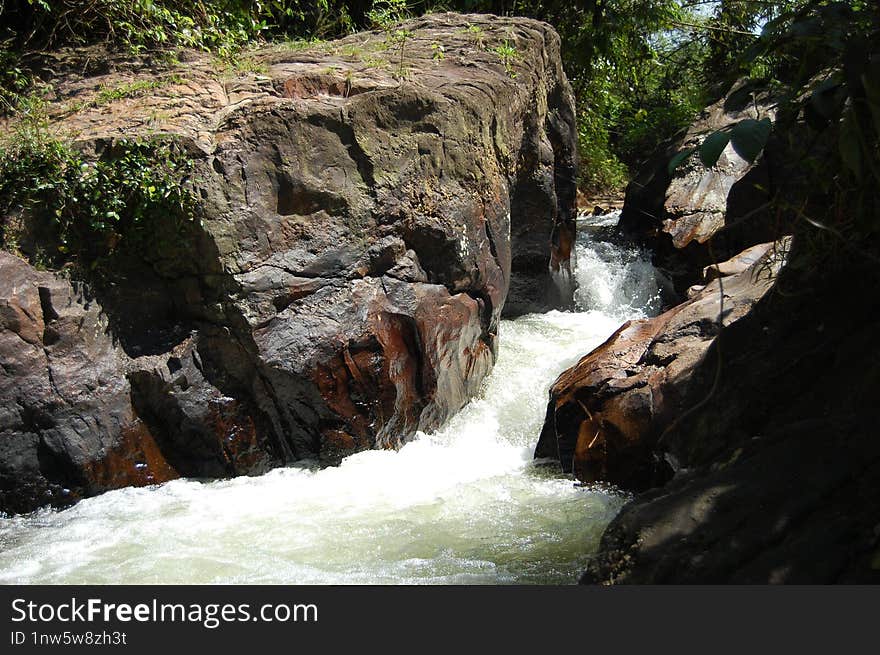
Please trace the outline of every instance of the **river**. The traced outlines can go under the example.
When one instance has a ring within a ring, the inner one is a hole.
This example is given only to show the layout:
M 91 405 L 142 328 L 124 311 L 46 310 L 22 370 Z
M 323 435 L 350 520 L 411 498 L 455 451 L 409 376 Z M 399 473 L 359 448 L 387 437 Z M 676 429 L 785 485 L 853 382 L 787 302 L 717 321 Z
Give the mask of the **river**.
M 156 487 L 123 489 L 88 499 L 65 511 L 42 510 L 26 516 L 0 518 L 0 583 L 265 583 L 568 584 L 576 581 L 604 528 L 626 500 L 622 494 L 598 488 L 578 487 L 551 467 L 535 465 L 531 457 L 546 411 L 547 389 L 559 373 L 608 337 L 625 320 L 655 313 L 659 307 L 659 281 L 642 254 L 594 238 L 596 231 L 616 221 L 616 215 L 582 220 L 576 247 L 577 312 L 551 312 L 502 322 L 498 360 L 480 395 L 438 432 L 421 436 L 398 451 L 369 451 L 347 457 L 339 467 L 319 469 L 304 465 L 274 470 L 266 475 L 218 481 L 178 480 Z

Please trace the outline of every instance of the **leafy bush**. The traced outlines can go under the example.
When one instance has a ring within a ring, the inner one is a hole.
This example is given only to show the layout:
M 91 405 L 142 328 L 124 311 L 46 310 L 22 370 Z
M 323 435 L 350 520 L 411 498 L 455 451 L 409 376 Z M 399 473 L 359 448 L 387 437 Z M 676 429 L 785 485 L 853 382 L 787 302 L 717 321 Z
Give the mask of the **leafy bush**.
M 32 258 L 59 264 L 74 257 L 92 264 L 124 245 L 133 246 L 156 237 L 158 224 L 162 223 L 163 233 L 191 219 L 193 203 L 186 181 L 193 164 L 178 147 L 167 141 L 120 140 L 107 147 L 98 159 L 90 160 L 63 140 L 48 133 L 39 112 L 38 101 L 31 101 L 34 114 L 21 116 L 13 137 L 0 146 L 0 218 L 3 222 L 2 246 L 16 250 L 29 231 L 42 228 L 50 233 L 42 243 L 51 243 L 54 251 L 28 252 Z
M 578 186 L 591 192 L 619 189 L 625 185 L 628 178 L 628 171 L 626 165 L 618 159 L 611 149 L 608 122 L 603 115 L 589 107 L 580 106 L 578 116 L 578 144 L 580 159 Z
M 375 0 L 372 4 L 372 8 L 367 12 L 366 16 L 371 27 L 382 29 L 388 31 L 395 23 L 399 22 L 405 18 L 410 14 L 410 9 L 408 0 Z
M 247 0 L 93 0 L 88 3 L 71 0 L 8 0 L 0 6 L 0 17 L 11 33 L 12 46 L 18 49 L 54 47 L 87 43 L 105 40 L 136 50 L 146 47 L 175 46 L 229 50 L 264 34 L 289 34 L 332 35 L 348 31 L 352 26 L 346 3 L 339 0 L 266 0 L 259 2 Z
M 334 37 L 363 27 L 380 28 L 395 36 L 395 24 L 405 17 L 437 9 L 529 16 L 551 23 L 561 35 L 564 64 L 578 98 L 580 154 L 584 167 L 580 183 L 595 190 L 622 187 L 629 171 L 638 167 L 655 149 L 687 123 L 734 78 L 746 75 L 767 81 L 790 79 L 800 67 L 810 68 L 823 57 L 821 50 L 761 49 L 757 33 L 761 25 L 771 32 L 791 14 L 846 3 L 858 12 L 872 4 L 866 0 L 837 3 L 820 0 L 782 0 L 775 2 L 732 0 L 710 3 L 699 0 L 465 0 L 128 0 L 5 0 L 0 5 L 0 103 L 7 112 L 30 84 L 29 74 L 17 56 L 24 51 L 103 41 L 122 49 L 189 47 L 209 49 L 228 61 L 246 42 L 275 37 L 312 39 Z M 495 52 L 509 73 L 514 74 L 515 52 L 503 48 Z M 402 63 L 406 37 L 396 36 Z M 471 35 L 480 48 L 484 45 L 477 29 Z M 815 31 L 816 23 L 805 22 L 799 29 Z M 839 31 L 821 36 L 838 39 Z M 434 57 L 444 56 L 439 46 Z

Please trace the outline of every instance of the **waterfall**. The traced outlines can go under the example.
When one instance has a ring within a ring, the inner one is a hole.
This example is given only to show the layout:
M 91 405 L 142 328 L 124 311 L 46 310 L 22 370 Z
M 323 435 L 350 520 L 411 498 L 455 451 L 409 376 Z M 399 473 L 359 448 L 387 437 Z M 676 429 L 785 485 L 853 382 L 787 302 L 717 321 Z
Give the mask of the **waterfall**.
M 548 389 L 557 375 L 607 338 L 623 321 L 652 314 L 659 309 L 661 284 L 643 253 L 599 238 L 618 217 L 613 215 L 580 219 L 576 253 L 577 311 L 527 315 L 501 324 L 499 357 L 480 394 L 436 434 L 422 434 L 398 451 L 366 451 L 346 458 L 339 467 L 320 469 L 307 462 L 259 476 L 218 481 L 178 480 L 156 487 L 123 489 L 88 499 L 63 512 L 47 509 L 25 516 L 0 518 L 0 583 L 555 583 L 574 583 L 604 529 L 626 498 L 607 489 L 575 487 L 571 479 L 532 462 L 532 452 L 544 418 Z

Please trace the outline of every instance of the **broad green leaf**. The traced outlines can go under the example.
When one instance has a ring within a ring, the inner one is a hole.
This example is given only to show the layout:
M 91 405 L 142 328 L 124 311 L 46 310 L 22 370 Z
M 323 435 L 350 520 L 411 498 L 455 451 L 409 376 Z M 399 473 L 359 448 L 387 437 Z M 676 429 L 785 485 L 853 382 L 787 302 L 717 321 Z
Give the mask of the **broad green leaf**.
M 697 148 L 689 148 L 678 153 L 671 159 L 668 165 L 668 171 L 670 175 L 674 174 L 675 170 L 691 156 L 693 155 Z
M 725 131 L 716 131 L 708 136 L 699 148 L 699 153 L 701 161 L 706 167 L 711 167 L 715 166 L 722 153 L 731 139 L 731 135 Z
M 730 139 L 734 149 L 739 155 L 749 162 L 753 162 L 765 147 L 772 129 L 772 123 L 768 117 L 760 120 L 746 119 L 735 125 L 731 131 Z

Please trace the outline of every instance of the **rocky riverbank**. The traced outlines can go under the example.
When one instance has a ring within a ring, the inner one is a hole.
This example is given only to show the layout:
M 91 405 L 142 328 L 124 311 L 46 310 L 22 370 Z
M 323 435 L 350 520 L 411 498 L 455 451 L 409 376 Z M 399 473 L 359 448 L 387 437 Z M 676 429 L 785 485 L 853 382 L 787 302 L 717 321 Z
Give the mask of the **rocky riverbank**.
M 599 550 L 583 576 L 582 583 L 880 583 L 880 442 L 877 438 L 875 399 L 880 391 L 880 362 L 871 337 L 880 314 L 877 295 L 860 291 L 877 285 L 876 241 L 835 236 L 821 220 L 792 222 L 783 212 L 771 213 L 771 196 L 797 200 L 804 211 L 818 217 L 848 209 L 809 187 L 795 152 L 808 128 L 796 116 L 778 124 L 761 158 L 749 165 L 728 145 L 715 168 L 703 168 L 694 158 L 673 173 L 667 163 L 680 148 L 697 144 L 710 132 L 772 109 L 758 90 L 745 102 L 741 83 L 704 113 L 687 133 L 654 159 L 628 189 L 620 231 L 653 250 L 656 263 L 673 277 L 686 300 L 655 319 L 630 323 L 557 379 L 552 389 L 536 457 L 552 457 L 584 482 L 610 482 L 638 493 L 605 530 Z M 794 239 L 753 246 L 793 228 Z M 728 262 L 714 265 L 715 257 L 750 247 Z M 829 157 L 819 137 L 811 158 Z M 870 215 L 871 205 L 852 209 Z
M 46 58 L 44 76 L 52 85 L 50 128 L 92 159 L 112 159 L 121 139 L 162 139 L 177 144 L 193 161 L 194 220 L 184 232 L 115 253 L 112 267 L 86 273 L 36 269 L 40 233 L 23 233 L 17 241 L 23 258 L 0 253 L 0 512 L 25 512 L 44 504 L 64 505 L 111 488 L 159 482 L 180 476 L 226 476 L 261 472 L 276 465 L 309 458 L 331 464 L 360 449 L 398 446 L 419 430 L 435 429 L 467 402 L 494 364 L 499 317 L 569 305 L 572 291 L 568 261 L 574 236 L 576 143 L 572 93 L 561 66 L 558 35 L 544 22 L 437 13 L 402 25 L 401 35 L 371 31 L 302 51 L 275 47 L 252 53 L 248 66 L 222 72 L 208 55 L 184 51 L 161 71 L 141 60 L 73 52 Z M 504 42 L 517 56 L 501 57 L 495 47 Z
M 763 246 L 764 255 L 739 271 L 734 262 L 722 264 L 714 270 L 734 271 L 732 275 L 717 277 L 701 288 L 689 299 L 654 318 L 627 322 L 601 346 L 587 355 L 560 376 L 551 389 L 547 417 L 535 453 L 536 457 L 558 459 L 564 472 L 572 472 L 582 483 L 605 482 L 630 490 L 643 490 L 663 483 L 672 475 L 673 467 L 660 453 L 658 446 L 666 431 L 689 407 L 685 399 L 692 376 L 721 330 L 742 319 L 769 290 L 783 263 L 790 239 Z
M 606 529 L 599 552 L 581 581 L 600 583 L 880 583 L 880 531 L 876 510 L 880 503 L 880 445 L 876 437 L 875 397 L 880 385 L 880 362 L 873 347 L 872 327 L 880 317 L 880 306 L 874 298 L 856 302 L 846 289 L 850 276 L 822 278 L 814 272 L 810 282 L 820 293 L 808 299 L 796 292 L 805 284 L 803 275 L 784 269 L 773 290 L 744 317 L 726 329 L 693 374 L 683 405 L 691 409 L 667 425 L 659 452 L 677 468 L 672 481 L 637 496 Z M 824 311 L 817 315 L 814 301 L 819 300 Z M 850 273 L 867 273 L 861 266 Z

